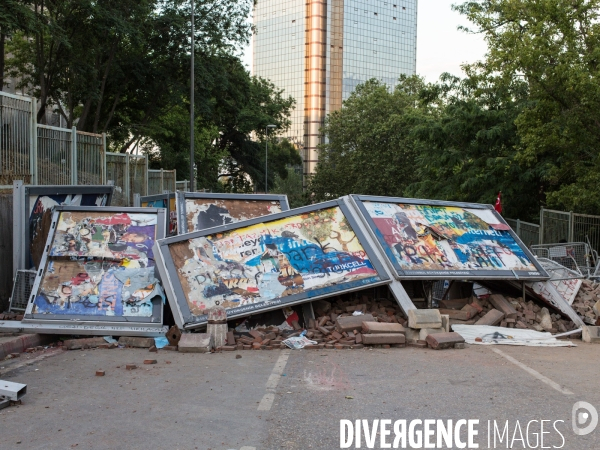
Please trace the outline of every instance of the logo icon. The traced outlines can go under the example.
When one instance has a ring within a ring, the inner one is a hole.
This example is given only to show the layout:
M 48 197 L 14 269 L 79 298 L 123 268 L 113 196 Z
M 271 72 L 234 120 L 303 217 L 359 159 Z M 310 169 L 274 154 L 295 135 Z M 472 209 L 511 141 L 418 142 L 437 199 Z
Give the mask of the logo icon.
M 572 427 L 575 434 L 581 436 L 589 434 L 598 426 L 598 413 L 594 406 L 589 403 L 582 401 L 578 401 L 573 405 L 572 414 Z

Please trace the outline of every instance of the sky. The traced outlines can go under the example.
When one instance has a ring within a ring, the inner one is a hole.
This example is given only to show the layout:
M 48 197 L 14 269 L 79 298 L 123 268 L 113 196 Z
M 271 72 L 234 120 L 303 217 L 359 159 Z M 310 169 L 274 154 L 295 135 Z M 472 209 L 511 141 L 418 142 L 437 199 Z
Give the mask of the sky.
M 472 35 L 456 29 L 460 25 L 470 25 L 466 18 L 451 10 L 451 5 L 455 3 L 461 3 L 461 0 L 418 0 L 417 49 L 417 74 L 423 76 L 427 82 L 435 82 L 444 71 L 456 75 L 461 75 L 461 64 L 474 62 L 483 58 L 486 51 L 486 45 L 481 35 Z M 251 45 L 245 49 L 243 60 L 247 67 L 251 68 L 252 53 Z

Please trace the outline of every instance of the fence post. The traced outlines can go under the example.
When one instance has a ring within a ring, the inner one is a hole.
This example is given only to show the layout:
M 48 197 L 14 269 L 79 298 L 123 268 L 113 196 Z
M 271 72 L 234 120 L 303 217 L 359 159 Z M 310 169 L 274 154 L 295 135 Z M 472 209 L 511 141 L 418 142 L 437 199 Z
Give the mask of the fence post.
M 164 172 L 162 168 L 160 170 L 160 192 L 164 192 Z
M 574 242 L 575 240 L 575 225 L 574 221 L 575 219 L 573 216 L 573 211 L 569 211 L 569 242 Z
M 31 178 L 30 182 L 33 186 L 38 184 L 38 166 L 37 143 L 37 99 L 32 97 L 31 106 L 31 118 L 30 125 L 31 123 L 30 138 L 30 166 Z
M 124 182 L 125 186 L 126 206 L 130 206 L 130 171 L 129 154 L 125 152 L 125 159 L 126 163 L 125 172 L 125 178 Z
M 520 230 L 520 219 L 517 219 L 517 221 L 516 234 L 520 237 L 521 237 Z
M 542 206 L 540 209 L 540 229 L 539 240 L 539 244 L 543 244 L 544 242 L 544 209 Z
M 102 160 L 101 164 L 102 168 L 102 175 L 101 182 L 103 185 L 107 184 L 107 163 L 106 159 L 107 147 L 106 133 L 102 133 L 102 156 L 101 154 Z
M 71 149 L 71 185 L 77 185 L 78 178 L 77 173 L 77 130 L 74 126 L 71 131 L 72 135 L 71 138 L 72 142 Z
M 144 155 L 145 163 L 145 195 L 148 195 L 149 189 L 149 167 L 147 154 L 145 157 Z

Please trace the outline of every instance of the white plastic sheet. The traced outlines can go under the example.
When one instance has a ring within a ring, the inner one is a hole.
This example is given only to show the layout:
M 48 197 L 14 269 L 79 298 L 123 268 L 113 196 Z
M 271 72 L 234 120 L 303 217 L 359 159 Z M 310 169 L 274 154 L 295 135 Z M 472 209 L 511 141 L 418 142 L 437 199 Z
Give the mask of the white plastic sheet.
M 561 340 L 556 339 L 551 333 L 524 329 L 508 328 L 480 325 L 453 325 L 451 329 L 461 335 L 467 343 L 471 344 L 492 345 L 496 344 L 505 345 L 548 347 L 568 347 L 576 345 L 569 341 Z M 482 342 L 476 341 L 476 338 L 481 338 Z

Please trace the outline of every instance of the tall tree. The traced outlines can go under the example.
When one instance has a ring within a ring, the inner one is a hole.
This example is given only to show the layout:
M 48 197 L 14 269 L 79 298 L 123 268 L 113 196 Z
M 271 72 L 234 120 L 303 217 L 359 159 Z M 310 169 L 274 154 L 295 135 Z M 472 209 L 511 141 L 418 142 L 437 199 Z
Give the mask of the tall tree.
M 352 193 L 378 195 L 402 196 L 407 186 L 416 180 L 415 161 L 417 154 L 417 143 L 410 134 L 416 119 L 426 113 L 419 104 L 419 93 L 423 86 L 423 81 L 418 77 L 403 77 L 393 92 L 386 86 L 373 79 L 359 86 L 344 103 L 342 108 L 327 117 L 323 131 L 327 138 L 327 142 L 319 147 L 319 161 L 314 175 L 310 180 L 308 188 L 313 201 L 321 201 Z
M 484 34 L 489 50 L 486 59 L 472 68 L 487 74 L 497 74 L 504 84 L 520 78 L 527 84 L 528 101 L 515 120 L 519 140 L 515 160 L 541 170 L 546 186 L 542 193 L 550 207 L 593 213 L 600 213 L 600 198 L 595 194 L 600 179 L 600 60 L 598 56 L 600 45 L 600 0 L 543 0 L 537 1 L 517 0 L 468 1 L 456 8 L 474 24 L 472 31 Z
M 36 28 L 35 16 L 30 6 L 28 1 L 18 0 L 3 0 L 0 10 L 0 91 L 4 90 L 5 80 L 6 42 L 14 33 L 25 32 L 33 32 Z

